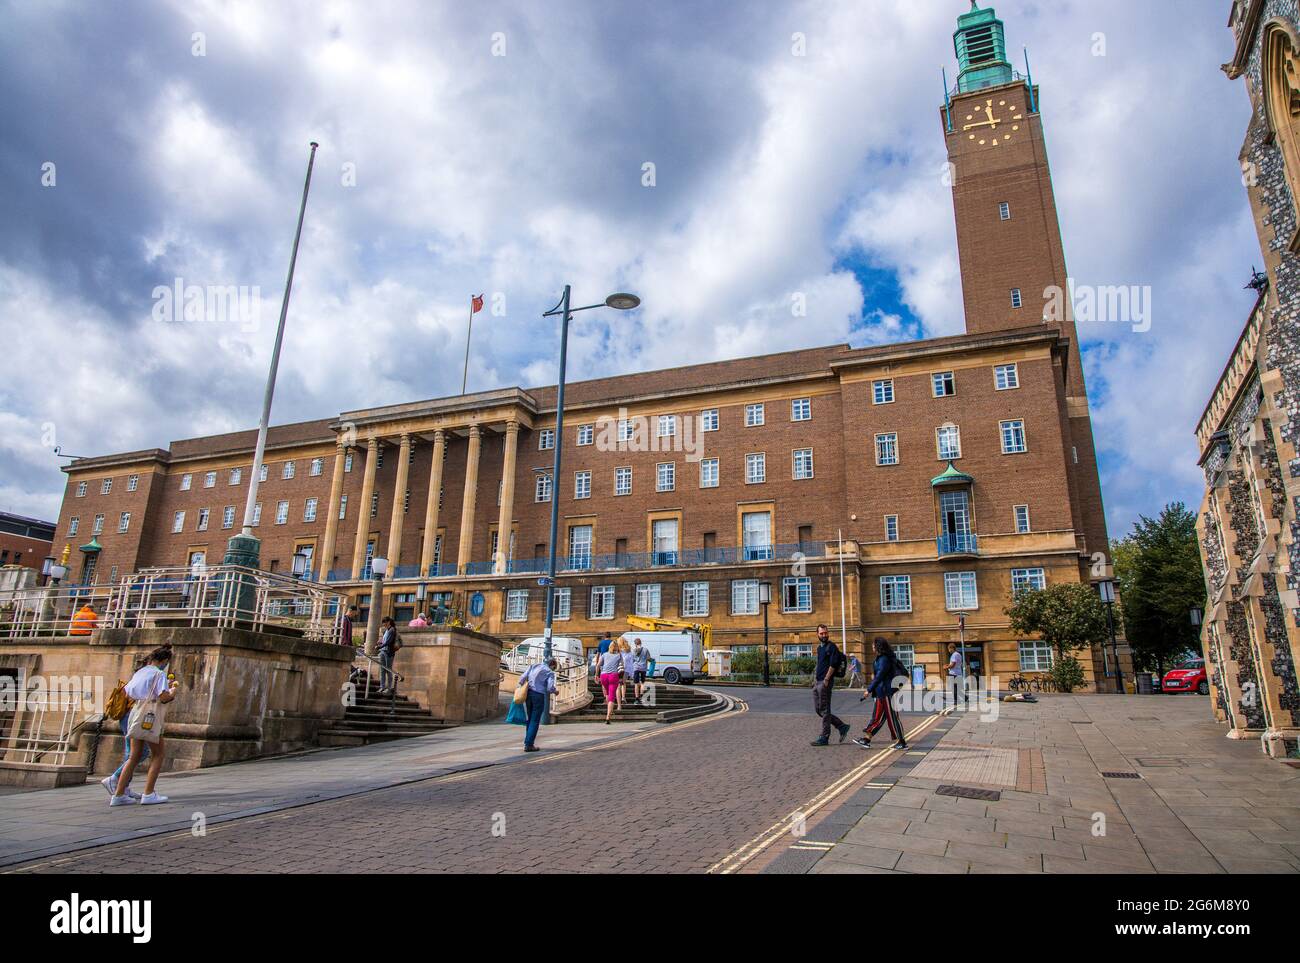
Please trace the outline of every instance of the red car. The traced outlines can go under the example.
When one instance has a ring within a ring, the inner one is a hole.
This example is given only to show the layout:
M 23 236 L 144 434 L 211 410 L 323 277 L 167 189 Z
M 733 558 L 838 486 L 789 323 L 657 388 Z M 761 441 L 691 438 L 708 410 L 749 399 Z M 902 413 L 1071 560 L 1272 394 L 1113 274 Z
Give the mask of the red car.
M 1209 686 L 1203 658 L 1198 658 L 1189 660 L 1181 666 L 1167 672 L 1162 681 L 1162 692 L 1195 692 L 1201 695 L 1207 695 L 1209 691 Z

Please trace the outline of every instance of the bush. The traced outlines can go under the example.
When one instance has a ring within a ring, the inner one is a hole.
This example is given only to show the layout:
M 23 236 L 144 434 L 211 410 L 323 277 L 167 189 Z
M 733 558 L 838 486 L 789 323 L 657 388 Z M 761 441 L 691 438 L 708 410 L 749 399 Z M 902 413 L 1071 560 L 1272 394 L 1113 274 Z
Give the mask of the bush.
M 762 674 L 764 662 L 762 649 L 734 652 L 731 659 L 731 674 Z
M 1075 688 L 1082 686 L 1085 680 L 1085 675 L 1083 667 L 1079 660 L 1071 655 L 1063 655 L 1054 660 L 1049 676 L 1059 692 L 1070 693 Z

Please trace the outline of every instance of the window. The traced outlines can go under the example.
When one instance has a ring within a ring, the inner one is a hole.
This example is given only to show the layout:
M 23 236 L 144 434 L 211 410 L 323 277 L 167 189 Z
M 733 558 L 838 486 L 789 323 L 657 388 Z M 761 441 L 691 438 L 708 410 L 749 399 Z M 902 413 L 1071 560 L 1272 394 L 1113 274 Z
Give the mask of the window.
M 750 453 L 745 455 L 746 475 L 746 484 L 756 484 L 765 482 L 765 453 Z
M 658 463 L 656 473 L 656 490 L 660 492 L 675 491 L 675 463 Z
M 782 658 L 787 660 L 801 658 L 811 658 L 814 654 L 813 646 L 810 644 L 797 644 L 787 643 L 782 645 Z
M 172 533 L 179 533 L 183 531 L 185 518 L 185 511 L 181 510 L 174 513 L 172 529 Z
M 806 421 L 811 420 L 811 402 L 809 398 L 801 398 L 792 400 L 791 405 L 791 421 Z
M 898 449 L 898 438 L 897 433 L 880 433 L 875 436 L 876 452 L 876 464 L 881 465 L 897 465 L 899 460 Z
M 1018 642 L 1019 654 L 1019 664 L 1021 672 L 1045 672 L 1050 670 L 1052 666 L 1052 650 L 1049 644 L 1040 640 L 1032 640 Z
M 76 497 L 84 497 L 87 492 L 87 482 L 83 481 L 78 483 L 76 491 Z
M 657 423 L 657 437 L 674 437 L 677 433 L 676 429 L 677 423 L 676 417 L 672 415 L 659 415 Z
M 764 403 L 746 404 L 745 413 L 745 424 L 747 427 L 756 426 L 762 426 L 765 422 L 765 408 Z
M 578 426 L 576 444 L 579 446 L 587 446 L 593 444 L 594 434 L 594 426 L 590 424 Z
M 373 493 L 371 498 L 370 513 L 370 518 L 378 518 L 379 506 L 380 497 L 378 493 Z
M 262 504 L 259 502 L 254 505 L 252 525 L 256 526 L 260 525 L 260 520 L 262 509 Z
M 303 522 L 313 522 L 316 520 L 318 499 L 314 497 L 305 500 Z
M 287 461 L 283 463 L 282 470 L 282 479 L 285 480 L 293 479 L 296 474 L 296 463 L 293 461 Z
M 767 560 L 773 557 L 771 533 L 771 513 L 766 511 L 748 512 L 742 514 L 742 555 L 744 561 Z
M 414 463 L 417 444 L 413 438 L 408 445 L 408 465 Z
M 315 477 L 320 476 L 323 471 L 323 458 L 318 457 L 312 459 L 310 465 L 310 476 Z M 414 450 L 412 445 L 412 455 Z
M 810 479 L 814 477 L 813 462 L 813 452 L 811 448 L 794 450 L 793 455 L 793 479 L 797 480 Z
M 798 577 L 784 577 L 782 583 L 782 611 L 793 613 L 810 613 L 812 609 L 811 584 L 811 577 L 805 576 Z
M 589 617 L 593 619 L 604 619 L 613 618 L 614 614 L 615 591 L 613 586 L 593 586 L 591 590 L 589 613 Z
M 1028 505 L 1015 505 L 1013 511 L 1014 511 L 1015 529 L 1016 533 L 1026 533 L 1031 531 Z
M 623 495 L 630 495 L 632 491 L 632 467 L 619 467 L 615 469 L 615 486 L 614 493 L 616 496 Z
M 217 475 L 217 471 L 209 471 L 205 473 L 203 485 L 204 488 L 211 488 L 215 487 Z
M 880 588 L 881 608 L 882 612 L 911 612 L 910 583 L 910 576 L 906 575 L 880 576 Z
M 528 589 L 512 589 L 507 592 L 505 621 L 523 621 L 527 620 L 528 598 Z
M 120 533 L 124 533 L 128 531 L 130 522 L 131 514 L 132 513 L 124 511 L 120 513 L 119 519 L 119 523 L 117 531 Z
M 409 512 L 410 500 L 411 492 L 409 488 L 404 490 L 403 503 L 403 514 L 408 514 Z M 498 505 L 500 502 L 498 497 L 498 499 Z
M 1017 597 L 1025 591 L 1045 589 L 1045 573 L 1043 568 L 1024 568 L 1020 569 L 1012 569 L 1011 575 L 1012 593 L 1013 598 Z
M 92 535 L 97 535 L 103 532 L 104 514 L 95 514 L 92 525 Z
M 717 431 L 719 428 L 719 414 L 718 409 L 708 409 L 701 412 L 700 419 L 700 431 Z
M 230 470 L 228 482 L 230 486 L 238 486 L 242 480 L 242 468 L 234 468 Z
M 636 587 L 636 593 L 635 614 L 650 617 L 659 617 L 661 613 L 661 586 L 657 583 L 638 583 Z
M 1027 449 L 1023 420 L 1012 420 L 1000 422 L 1002 445 L 1003 454 L 1016 453 L 1024 453 Z
M 1022 305 L 1021 289 L 1017 288 L 1013 288 L 1010 292 L 1011 306 L 1014 310 L 1020 308 Z
M 699 484 L 701 488 L 711 488 L 719 486 L 720 473 L 719 470 L 719 458 L 712 458 L 702 459 L 700 463 L 700 480 Z
M 995 366 L 995 390 L 1005 390 L 1018 388 L 1018 368 L 1016 363 Z
M 568 537 L 568 568 L 586 570 L 592 568 L 593 525 L 574 525 L 569 528 Z
M 138 474 L 132 474 L 128 476 L 127 487 L 127 492 L 133 492 L 137 490 L 139 478 Z
M 698 617 L 709 616 L 709 583 L 705 581 L 693 581 L 682 583 L 681 606 L 681 616 L 686 617 Z
M 586 499 L 591 497 L 591 471 L 585 470 L 575 472 L 575 482 L 574 499 Z
M 554 448 L 554 429 L 543 429 L 539 431 L 539 436 L 538 446 L 539 450 L 548 450 Z
M 349 450 L 346 453 L 344 459 L 344 469 L 345 473 L 349 473 L 352 471 L 353 463 L 353 452 Z
M 210 509 L 204 508 L 199 510 L 197 520 L 196 531 L 207 531 L 210 515 Z
M 192 483 L 192 476 L 189 472 L 181 475 L 179 491 L 187 491 L 191 489 Z
M 898 643 L 893 645 L 894 653 L 901 665 L 910 671 L 915 663 L 915 645 L 911 643 Z
M 944 574 L 945 599 L 946 607 L 949 611 L 967 610 L 979 608 L 976 585 L 976 574 L 972 571 L 966 572 L 948 572 Z
M 633 441 L 635 434 L 635 425 L 631 419 L 623 419 L 618 421 L 618 441 L 622 442 Z
M 338 519 L 342 520 L 346 518 L 348 495 L 346 494 L 340 494 Z
M 545 473 L 540 473 L 536 476 L 535 487 L 535 502 L 550 502 L 552 495 L 552 480 L 550 475 Z
M 70 516 L 68 532 L 69 537 L 77 535 L 79 530 L 79 516 Z
M 932 390 L 934 398 L 940 397 L 951 396 L 955 394 L 955 377 L 952 371 L 932 373 Z
M 229 529 L 233 528 L 236 510 L 234 506 L 227 506 L 223 509 L 222 526 L 223 529 Z
M 568 587 L 555 587 L 553 591 L 553 618 L 560 620 L 568 620 L 571 616 L 571 606 L 572 590 Z
M 757 579 L 745 579 L 743 580 L 733 580 L 731 584 L 731 615 L 754 615 L 759 613 L 759 583 Z
M 275 519 L 275 524 L 280 525 L 287 523 L 289 510 L 289 502 L 286 500 L 282 500 L 277 503 Z
M 899 537 L 898 519 L 898 515 L 885 515 L 885 535 L 886 541 L 898 541 Z
M 384 464 L 384 458 L 385 450 L 381 443 L 377 448 L 376 469 L 382 469 Z
M 659 565 L 674 565 L 677 561 L 678 539 L 678 521 L 674 518 L 653 520 L 651 528 L 652 548 L 652 564 Z
M 891 403 L 894 401 L 894 383 L 892 379 L 878 380 L 873 382 L 873 404 L 877 405 Z
M 1000 202 L 998 206 L 1000 220 L 1009 220 L 1011 216 L 1009 204 L 1008 202 Z
M 259 470 L 259 483 L 267 482 L 269 467 L 267 464 L 263 463 Z
M 960 431 L 958 427 L 953 425 L 946 425 L 938 428 L 936 432 L 938 459 L 943 460 L 953 460 L 961 457 Z

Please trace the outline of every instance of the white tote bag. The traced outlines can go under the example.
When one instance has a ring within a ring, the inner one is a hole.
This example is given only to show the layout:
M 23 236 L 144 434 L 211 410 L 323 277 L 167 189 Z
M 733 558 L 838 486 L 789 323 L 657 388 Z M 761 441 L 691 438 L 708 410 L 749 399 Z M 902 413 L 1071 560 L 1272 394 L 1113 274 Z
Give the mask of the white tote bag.
M 132 739 L 140 739 L 149 743 L 157 743 L 162 736 L 166 712 L 166 705 L 155 699 L 135 703 L 130 713 L 127 732 L 128 737 Z

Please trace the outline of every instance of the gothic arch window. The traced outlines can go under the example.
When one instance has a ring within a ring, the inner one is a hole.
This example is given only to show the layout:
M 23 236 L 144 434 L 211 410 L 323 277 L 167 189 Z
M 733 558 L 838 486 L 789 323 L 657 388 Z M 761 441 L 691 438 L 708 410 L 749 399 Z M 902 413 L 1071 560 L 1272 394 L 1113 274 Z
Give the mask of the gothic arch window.
M 1262 76 L 1265 111 L 1269 131 L 1282 156 L 1287 183 L 1292 199 L 1293 225 L 1297 220 L 1297 200 L 1300 196 L 1300 58 L 1294 36 L 1287 25 L 1276 21 L 1265 26 L 1263 47 L 1264 53 Z M 1290 240 L 1293 249 L 1297 241 L 1294 235 Z

